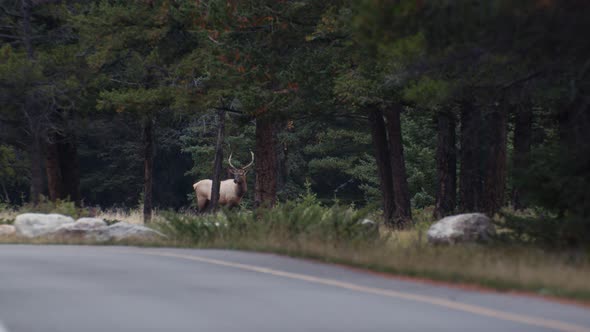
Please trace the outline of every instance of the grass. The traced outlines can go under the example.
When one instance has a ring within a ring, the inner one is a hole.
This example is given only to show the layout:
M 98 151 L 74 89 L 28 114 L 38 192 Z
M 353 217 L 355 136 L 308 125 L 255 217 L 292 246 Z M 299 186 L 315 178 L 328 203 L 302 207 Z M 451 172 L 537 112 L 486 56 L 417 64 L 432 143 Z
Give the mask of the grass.
M 335 246 L 319 241 L 308 241 L 303 243 L 270 237 L 264 240 L 257 239 L 253 240 L 245 239 L 235 242 L 220 240 L 203 243 L 173 242 L 173 246 L 209 248 L 224 248 L 277 253 L 295 257 L 310 258 L 326 262 L 336 263 L 404 276 L 418 277 L 455 283 L 465 283 L 487 287 L 498 290 L 523 290 L 538 294 L 569 298 L 590 302 L 590 263 L 584 259 L 575 261 L 569 253 L 552 254 L 536 249 L 516 247 L 496 247 L 460 246 L 437 248 L 426 246 L 409 246 L 391 241 L 383 247 L 366 247 L 360 250 L 351 247 Z
M 310 258 L 405 276 L 425 278 L 455 283 L 466 283 L 505 291 L 516 290 L 531 292 L 537 294 L 575 299 L 590 303 L 590 254 L 582 250 L 553 250 L 522 244 L 499 242 L 485 245 L 481 244 L 446 246 L 432 246 L 427 243 L 425 233 L 430 222 L 422 219 L 412 230 L 394 231 L 382 228 L 376 236 L 361 229 L 351 230 L 348 226 L 363 218 L 361 213 L 355 216 L 347 215 L 346 208 L 335 211 L 328 208 L 294 206 L 290 208 L 283 206 L 267 212 L 257 218 L 247 215 L 233 214 L 213 216 L 168 216 L 162 230 L 170 235 L 170 245 L 187 247 L 237 249 L 277 253 L 291 256 Z M 215 222 L 228 227 L 209 227 Z M 301 227 L 293 230 L 293 222 L 299 223 Z
M 140 209 L 126 209 L 116 208 L 104 210 L 99 208 L 89 207 L 76 207 L 73 202 L 63 201 L 52 202 L 44 200 L 36 206 L 28 205 L 17 207 L 10 206 L 0 203 L 0 224 L 8 224 L 13 222 L 17 215 L 30 212 L 37 213 L 57 213 L 73 217 L 73 218 L 90 217 L 102 218 L 111 223 L 121 221 L 133 224 L 143 224 L 143 215 Z M 153 219 L 157 221 L 159 220 L 158 210 L 153 210 Z
M 456 283 L 465 283 L 506 291 L 511 290 L 528 291 L 536 294 L 574 299 L 590 303 L 590 253 L 582 250 L 552 250 L 530 245 L 501 242 L 484 245 L 476 244 L 448 246 L 432 246 L 427 243 L 425 233 L 430 223 L 428 210 L 416 214 L 417 225 L 411 230 L 393 231 L 383 227 L 367 227 L 359 224 L 369 213 L 344 207 L 323 207 L 311 202 L 301 201 L 286 204 L 273 209 L 259 212 L 224 212 L 213 215 L 200 215 L 165 213 L 158 213 L 152 226 L 168 235 L 168 239 L 148 242 L 128 241 L 117 245 L 130 245 L 233 249 L 269 252 L 336 263 L 404 276 L 417 277 Z M 141 224 L 140 212 L 114 210 L 96 213 L 98 217 Z M 0 243 L 31 243 L 17 238 L 3 238 Z M 0 218 L 13 216 L 10 211 L 0 213 Z M 38 244 L 53 243 L 42 239 L 32 242 Z M 87 242 L 73 241 L 67 244 L 93 244 Z
M 140 210 L 136 209 L 132 210 L 118 209 L 110 209 L 108 210 L 98 210 L 94 215 L 94 217 L 104 219 L 108 221 L 121 221 L 133 224 L 143 225 L 143 214 Z M 158 211 L 153 211 L 153 216 L 154 220 L 159 220 L 159 216 Z

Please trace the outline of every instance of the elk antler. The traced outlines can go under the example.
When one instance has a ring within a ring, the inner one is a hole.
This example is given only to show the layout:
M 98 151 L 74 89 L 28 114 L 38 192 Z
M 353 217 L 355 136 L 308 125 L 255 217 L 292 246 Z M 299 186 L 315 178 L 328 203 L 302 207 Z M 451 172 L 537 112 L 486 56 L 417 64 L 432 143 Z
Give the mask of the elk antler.
M 228 161 L 229 165 L 234 169 L 238 169 L 231 163 L 232 154 L 234 153 L 230 153 L 230 155 Z
M 245 170 L 250 167 L 251 167 L 254 162 L 254 154 L 251 150 L 250 152 L 251 152 L 252 159 L 250 163 L 244 167 L 240 168 L 243 170 Z M 238 168 L 234 166 L 231 162 L 231 160 L 233 153 L 230 153 L 228 160 L 229 165 L 234 169 L 238 169 Z
M 252 158 L 250 163 L 241 169 L 245 169 L 244 170 L 252 166 L 254 162 L 254 154 L 251 150 L 250 153 L 251 151 L 251 156 Z

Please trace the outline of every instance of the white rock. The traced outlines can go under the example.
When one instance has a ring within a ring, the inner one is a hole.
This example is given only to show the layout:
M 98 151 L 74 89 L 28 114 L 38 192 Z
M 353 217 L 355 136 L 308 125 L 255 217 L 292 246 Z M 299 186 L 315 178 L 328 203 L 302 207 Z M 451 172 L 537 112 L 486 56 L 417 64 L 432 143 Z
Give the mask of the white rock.
M 25 213 L 17 216 L 14 223 L 17 235 L 30 238 L 42 236 L 55 232 L 60 227 L 65 224 L 74 223 L 74 219 L 70 217 L 58 214 Z
M 55 238 L 70 240 L 80 240 L 107 241 L 111 239 L 108 227 L 104 220 L 96 218 L 82 218 L 73 223 L 65 224 L 61 226 L 52 233 L 50 235 Z
M 11 236 L 16 234 L 16 228 L 12 225 L 0 225 L 0 237 L 3 236 Z
M 378 224 L 374 221 L 366 218 L 361 221 L 361 225 L 373 226 Z
M 125 222 L 120 222 L 109 226 L 108 227 L 109 234 L 111 238 L 118 241 L 122 240 L 131 239 L 137 239 L 142 240 L 153 239 L 159 237 L 165 237 L 165 235 L 150 228 L 140 225 L 132 224 Z
M 89 227 L 93 227 L 108 226 L 104 219 L 100 218 L 81 218 L 77 220 L 76 219 L 76 224 L 82 225 L 86 225 Z
M 463 214 L 447 217 L 440 220 L 431 226 L 427 233 L 427 238 L 430 243 L 435 244 L 450 244 L 488 241 L 495 233 L 495 228 L 490 219 L 486 215 L 479 213 L 473 213 L 469 214 Z

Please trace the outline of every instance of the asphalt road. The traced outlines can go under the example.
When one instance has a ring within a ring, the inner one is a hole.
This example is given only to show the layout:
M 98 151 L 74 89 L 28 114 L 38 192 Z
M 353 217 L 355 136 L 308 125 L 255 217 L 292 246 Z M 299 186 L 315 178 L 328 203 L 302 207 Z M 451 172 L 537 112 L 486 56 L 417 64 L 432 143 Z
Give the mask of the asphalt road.
M 247 332 L 284 331 L 495 331 L 590 331 L 590 309 L 552 302 L 536 298 L 493 293 L 484 293 L 387 278 L 339 267 L 272 255 L 216 250 L 155 249 L 124 247 L 34 246 L 2 245 L 0 249 L 0 332 L 169 331 L 234 331 Z

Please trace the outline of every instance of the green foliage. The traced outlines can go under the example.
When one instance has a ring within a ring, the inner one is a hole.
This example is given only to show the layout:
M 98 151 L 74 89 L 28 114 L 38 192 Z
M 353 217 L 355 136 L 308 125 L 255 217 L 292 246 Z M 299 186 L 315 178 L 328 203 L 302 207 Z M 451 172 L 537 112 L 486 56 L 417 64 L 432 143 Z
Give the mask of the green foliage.
M 6 145 L 0 145 L 0 202 L 9 203 L 15 203 L 21 201 L 23 197 L 18 197 L 26 190 L 27 180 L 25 173 L 27 160 L 22 157 L 22 152 L 12 146 Z
M 311 186 L 311 181 L 310 183 L 307 179 L 304 185 L 305 189 L 305 193 L 300 195 L 299 199 L 298 199 L 300 207 L 301 206 L 306 207 L 318 205 L 320 204 L 318 200 L 317 194 L 313 192 Z
M 17 208 L 15 212 L 19 214 L 24 213 L 55 213 L 60 214 L 71 217 L 75 219 L 92 216 L 92 214 L 90 210 L 84 207 L 80 208 L 76 207 L 74 202 L 66 200 L 57 200 L 54 202 L 48 200 L 44 198 L 40 203 L 36 205 L 29 203 L 25 204 Z
M 586 219 L 577 215 L 558 216 L 548 213 L 540 211 L 533 211 L 517 212 L 506 210 L 501 213 L 501 219 L 497 222 L 497 226 L 503 230 L 498 236 L 498 241 L 504 242 L 533 245 L 543 247 L 563 249 L 565 248 L 588 247 L 588 236 L 590 236 L 590 225 Z
M 590 194 L 588 190 L 590 183 L 590 175 L 588 171 L 590 167 L 590 149 L 586 147 L 580 147 L 581 151 L 564 150 L 562 145 L 553 144 L 535 150 L 531 156 L 531 165 L 527 170 L 527 174 L 518 174 L 520 183 L 525 186 L 529 201 L 544 207 L 553 213 L 562 216 L 578 216 L 584 218 L 590 218 Z
M 303 158 L 307 159 L 308 172 L 315 190 L 323 196 L 323 202 L 336 197 L 344 204 L 353 203 L 364 205 L 379 200 L 379 195 L 376 191 L 379 185 L 375 164 L 371 149 L 372 149 L 370 135 L 363 130 L 350 126 L 349 128 L 331 129 L 316 134 L 305 132 L 314 142 L 303 149 Z
M 303 198 L 298 202 L 288 202 L 271 209 L 258 211 L 257 213 L 238 211 L 224 211 L 219 214 L 194 216 L 169 213 L 163 216 L 166 221 L 159 226 L 172 237 L 178 241 L 188 241 L 196 245 L 213 244 L 217 241 L 224 241 L 238 244 L 242 240 L 254 241 L 258 239 L 269 238 L 288 241 L 297 241 L 303 245 L 306 241 L 317 240 L 337 246 L 345 244 L 362 246 L 375 244 L 379 234 L 373 225 L 364 225 L 360 222 L 367 216 L 367 211 L 357 210 L 337 206 L 329 207 L 323 207 L 313 201 L 312 197 Z
M 0 182 L 5 183 L 16 177 L 16 172 L 15 165 L 17 161 L 15 152 L 13 148 L 9 146 L 0 145 Z
M 404 149 L 408 179 L 408 184 L 411 195 L 412 208 L 423 208 L 429 206 L 434 205 L 436 188 L 436 167 L 435 160 L 436 138 L 436 133 L 433 127 L 431 118 L 427 115 L 421 114 L 416 110 L 414 110 L 402 115 L 402 121 L 404 125 L 402 131 L 404 142 Z
M 434 80 L 429 77 L 425 77 L 411 84 L 406 87 L 403 92 L 403 98 L 408 101 L 413 102 L 421 107 L 431 110 L 439 110 L 441 106 L 446 104 L 450 93 L 449 90 L 449 82 L 442 80 Z
M 564 151 L 561 145 L 551 144 L 544 147 L 536 149 L 531 156 L 531 165 L 526 170 L 526 174 L 516 174 L 517 178 L 516 183 L 522 186 L 526 193 L 525 199 L 530 205 L 543 207 L 544 212 L 521 216 L 517 214 L 503 213 L 506 221 L 503 227 L 512 230 L 512 235 L 519 241 L 525 241 L 543 245 L 560 247 L 573 246 L 587 246 L 590 235 L 590 195 L 587 190 L 590 185 L 590 176 L 587 171 L 590 167 L 589 148 L 582 146 L 577 151 L 568 150 Z

